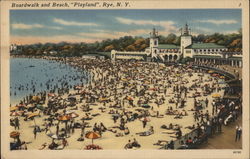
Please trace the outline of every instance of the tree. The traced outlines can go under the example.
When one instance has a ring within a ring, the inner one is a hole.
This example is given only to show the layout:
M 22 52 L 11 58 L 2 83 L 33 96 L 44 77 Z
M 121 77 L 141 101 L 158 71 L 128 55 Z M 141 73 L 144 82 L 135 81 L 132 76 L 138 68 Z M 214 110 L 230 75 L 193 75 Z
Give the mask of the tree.
M 134 45 L 130 45 L 126 47 L 126 51 L 135 51 L 136 50 Z
M 114 46 L 113 45 L 109 45 L 105 47 L 104 51 L 106 52 L 110 51 L 114 49 Z
M 169 44 L 174 44 L 175 41 L 177 37 L 175 34 L 172 33 L 168 35 L 166 39 L 166 43 Z

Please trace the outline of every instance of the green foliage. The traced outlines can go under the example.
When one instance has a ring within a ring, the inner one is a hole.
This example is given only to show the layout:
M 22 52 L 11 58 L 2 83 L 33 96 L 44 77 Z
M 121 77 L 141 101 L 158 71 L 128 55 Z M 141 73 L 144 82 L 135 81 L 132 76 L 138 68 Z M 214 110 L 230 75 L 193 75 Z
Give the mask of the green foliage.
M 192 37 L 194 42 L 214 43 L 228 47 L 231 51 L 239 51 L 242 47 L 242 29 L 240 29 L 239 28 L 238 33 L 225 34 L 215 33 L 211 35 L 205 35 L 201 34 Z
M 26 45 L 22 46 L 20 53 L 26 55 L 39 55 L 62 56 L 81 56 L 85 54 L 101 52 L 109 52 L 114 49 L 114 50 L 127 51 L 144 51 L 149 45 L 149 38 L 135 37 L 129 36 L 125 36 L 118 39 L 107 39 L 100 42 L 90 43 L 85 43 L 83 42 L 79 43 L 75 43 L 61 42 L 56 44 L 54 43 L 47 43 L 43 44 L 39 43 L 30 45 Z M 226 34 L 215 33 L 211 35 L 200 34 L 196 36 L 192 36 L 193 42 L 204 42 L 214 43 L 228 47 L 232 51 L 237 51 L 241 50 L 242 46 L 242 31 L 243 30 L 239 29 L 238 33 Z M 171 44 L 180 45 L 180 36 L 176 36 L 176 35 L 172 33 L 166 36 L 159 36 L 159 44 Z

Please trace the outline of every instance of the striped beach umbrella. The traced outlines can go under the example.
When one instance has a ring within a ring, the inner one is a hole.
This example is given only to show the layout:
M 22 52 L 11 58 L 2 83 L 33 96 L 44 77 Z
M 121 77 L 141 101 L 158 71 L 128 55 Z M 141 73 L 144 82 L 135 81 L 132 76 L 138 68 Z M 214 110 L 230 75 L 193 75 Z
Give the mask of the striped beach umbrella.
M 101 135 L 95 132 L 90 131 L 92 132 L 87 132 L 85 135 L 86 138 L 91 139 L 92 139 L 92 143 L 93 145 L 93 140 L 101 137 Z
M 11 138 L 15 138 L 19 136 L 20 136 L 20 132 L 16 131 L 12 131 L 10 134 L 10 135 Z
M 80 117 L 79 116 L 77 113 L 73 112 L 68 115 L 72 118 Z
M 15 111 L 19 108 L 16 106 L 12 106 L 11 108 L 10 106 L 10 111 Z
M 134 99 L 131 97 L 127 97 L 127 101 L 128 100 L 132 101 Z
M 40 97 L 36 96 L 34 96 L 33 95 L 32 100 L 36 102 L 40 100 Z
M 53 93 L 49 93 L 48 96 L 50 97 L 54 97 L 57 96 Z
M 214 73 L 214 71 L 213 70 L 209 70 L 208 73 Z
M 27 118 L 29 119 L 34 117 L 39 116 L 39 113 L 32 113 L 30 114 L 29 114 Z
M 62 115 L 64 116 L 60 116 L 59 115 L 58 120 L 63 121 L 67 121 L 71 119 L 70 115 Z
M 211 96 L 214 98 L 220 98 L 222 96 L 220 94 L 216 93 Z
M 10 116 L 20 116 L 21 114 L 20 113 L 15 111 L 16 112 L 12 112 L 11 111 Z
M 27 118 L 29 119 L 32 118 L 35 120 L 33 120 L 35 125 L 36 125 L 35 117 L 40 115 L 38 114 L 40 113 L 33 113 L 29 114 Z

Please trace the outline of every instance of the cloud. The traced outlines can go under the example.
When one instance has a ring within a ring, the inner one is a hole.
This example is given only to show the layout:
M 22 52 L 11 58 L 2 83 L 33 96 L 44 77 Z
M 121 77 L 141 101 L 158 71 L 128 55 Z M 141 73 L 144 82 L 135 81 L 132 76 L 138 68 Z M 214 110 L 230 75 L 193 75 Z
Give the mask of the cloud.
M 97 41 L 101 41 L 110 38 L 108 39 L 113 39 L 122 37 L 127 36 L 134 36 L 149 35 L 149 33 L 151 30 L 144 29 L 130 30 L 126 32 L 113 31 L 105 30 L 100 30 L 96 29 L 92 31 L 94 32 L 84 32 L 72 35 L 66 35 L 48 36 L 50 37 L 42 36 L 18 36 L 12 35 L 11 38 L 11 43 L 20 44 L 25 44 L 44 43 L 50 42 L 53 43 L 58 43 L 63 41 L 68 42 L 76 43 L 81 42 L 92 43 Z
M 147 29 L 138 29 L 134 30 L 130 30 L 126 32 L 113 31 L 103 30 L 94 30 L 96 31 L 91 33 L 89 32 L 83 32 L 78 34 L 81 36 L 82 36 L 95 39 L 96 38 L 104 40 L 105 39 L 113 39 L 122 37 L 127 36 L 141 36 L 146 34 L 150 35 L 149 34 L 151 30 Z
M 209 19 L 207 20 L 197 20 L 198 22 L 205 23 L 210 23 L 218 25 L 225 24 L 236 24 L 239 22 L 236 20 L 231 19 L 225 20 L 219 20 Z
M 175 25 L 176 23 L 172 21 L 161 21 L 145 20 L 137 20 L 131 19 L 120 17 L 116 17 L 115 19 L 119 22 L 123 24 L 130 25 L 146 25 L 159 26 L 163 28 L 163 30 L 160 30 L 161 34 L 164 35 L 162 34 L 166 35 L 170 33 L 178 33 L 178 29 L 179 30 Z
M 131 25 L 129 24 L 142 25 L 165 25 L 163 24 L 171 25 L 176 24 L 172 21 L 161 21 L 145 20 L 136 20 L 119 17 L 115 17 L 117 18 L 115 19 L 121 23 Z
M 53 26 L 46 26 L 39 24 L 26 24 L 20 23 L 16 23 L 11 25 L 13 29 L 28 29 L 41 28 L 45 28 L 52 29 L 61 30 L 62 28 L 61 27 Z
M 204 34 L 208 35 L 209 34 L 214 33 L 214 30 L 213 30 L 209 28 L 199 27 L 195 27 L 191 30 L 191 34 L 193 35 Z
M 51 29 L 62 30 L 63 28 L 55 26 L 49 26 L 51 27 L 47 27 Z
M 64 41 L 64 42 L 77 43 L 81 42 L 92 43 L 96 41 L 100 41 L 103 39 L 99 39 L 85 38 L 72 35 L 61 35 L 57 36 L 51 36 L 47 37 L 39 36 L 11 36 L 10 39 L 11 43 L 14 43 L 20 45 L 30 44 L 41 43 L 49 43 L 47 42 L 54 43 L 58 43 Z
M 222 34 L 238 34 L 239 33 L 238 30 L 230 30 L 226 31 L 223 31 Z
M 87 23 L 83 22 L 85 23 L 81 22 L 72 21 L 68 21 L 61 19 L 55 18 L 54 17 L 53 22 L 63 25 L 70 26 L 98 26 L 98 24 L 94 23 Z
M 44 28 L 44 26 L 40 24 L 32 24 L 32 25 L 20 23 L 15 23 L 17 24 L 12 24 L 12 27 L 15 29 L 27 29 L 40 28 Z

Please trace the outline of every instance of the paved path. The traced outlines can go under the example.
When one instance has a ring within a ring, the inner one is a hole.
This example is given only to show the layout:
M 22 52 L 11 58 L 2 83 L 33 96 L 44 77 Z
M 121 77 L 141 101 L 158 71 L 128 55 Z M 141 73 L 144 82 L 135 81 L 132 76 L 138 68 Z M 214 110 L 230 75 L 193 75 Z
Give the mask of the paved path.
M 227 126 L 223 126 L 222 129 L 222 133 L 220 134 L 214 135 L 214 136 L 209 138 L 208 143 L 209 144 L 204 144 L 199 147 L 202 149 L 242 149 L 242 137 L 240 141 L 235 142 L 235 131 L 236 125 L 242 125 L 242 118 L 241 116 L 238 120 L 233 123 L 231 123 Z

